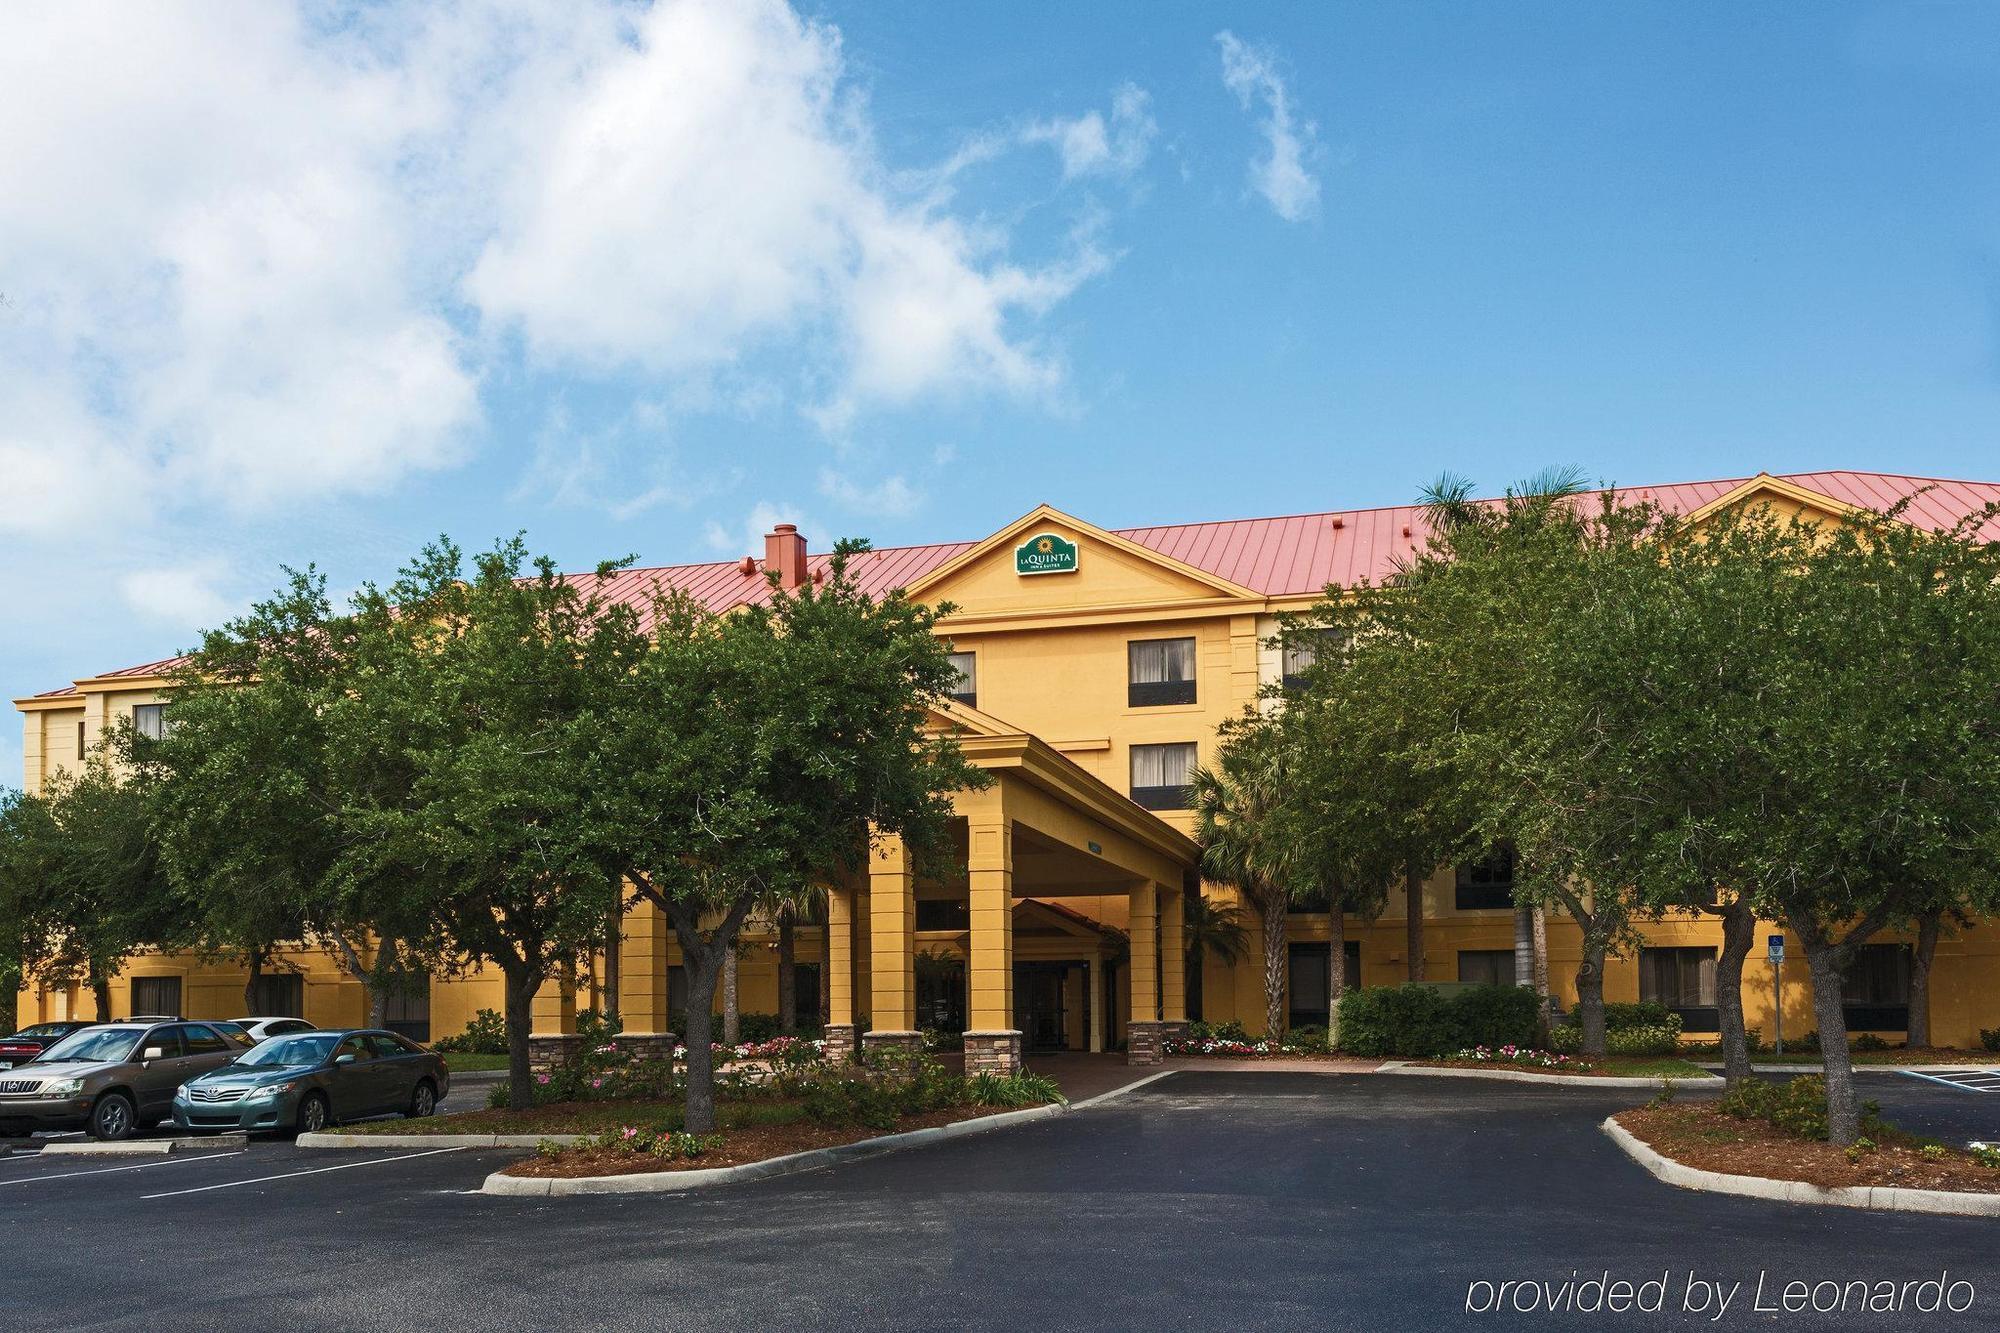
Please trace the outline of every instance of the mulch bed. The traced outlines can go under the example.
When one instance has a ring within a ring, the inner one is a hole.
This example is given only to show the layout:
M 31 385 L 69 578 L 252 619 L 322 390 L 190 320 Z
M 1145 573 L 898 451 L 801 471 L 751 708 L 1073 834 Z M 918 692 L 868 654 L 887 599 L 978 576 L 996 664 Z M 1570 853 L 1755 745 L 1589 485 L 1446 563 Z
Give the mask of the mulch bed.
M 723 1145 L 698 1157 L 667 1160 L 613 1149 L 570 1149 L 555 1157 L 534 1157 L 505 1168 L 503 1174 L 522 1177 L 561 1178 L 699 1170 L 748 1164 L 794 1153 L 835 1146 L 906 1131 L 936 1127 L 962 1120 L 1002 1113 L 1009 1108 L 969 1106 L 902 1117 L 894 1130 L 821 1126 L 807 1122 L 749 1127 L 723 1132 Z
M 344 1134 L 543 1134 L 596 1133 L 633 1123 L 650 1124 L 657 1120 L 666 1102 L 620 1101 L 552 1103 L 522 1111 L 488 1109 L 436 1116 L 419 1120 L 403 1119 L 379 1121 L 340 1127 Z
M 1929 1161 L 1918 1154 L 1914 1137 L 1899 1132 L 1877 1137 L 1878 1148 L 1850 1163 L 1843 1150 L 1824 1142 L 1796 1139 L 1764 1123 L 1723 1115 L 1711 1102 L 1641 1108 L 1616 1114 L 1617 1123 L 1662 1154 L 1688 1167 L 1728 1174 L 1804 1182 L 1827 1188 L 1873 1186 L 2000 1194 L 2000 1170 L 1984 1167 L 1954 1148 L 1944 1161 Z

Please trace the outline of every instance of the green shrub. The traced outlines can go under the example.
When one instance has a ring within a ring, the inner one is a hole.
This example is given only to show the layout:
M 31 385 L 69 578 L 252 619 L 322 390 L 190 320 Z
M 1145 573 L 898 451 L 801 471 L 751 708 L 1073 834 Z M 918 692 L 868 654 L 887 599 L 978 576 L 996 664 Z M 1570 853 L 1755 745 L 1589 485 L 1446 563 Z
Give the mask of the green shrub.
M 1779 1084 L 1752 1079 L 1728 1088 L 1718 1102 L 1719 1111 L 1735 1118 L 1761 1121 L 1793 1137 L 1823 1141 L 1829 1138 L 1825 1080 L 1820 1074 L 1800 1076 Z M 1879 1119 L 1880 1103 L 1870 1100 L 1862 1102 L 1862 1133 L 1879 1134 L 1890 1128 Z
M 993 1107 L 1023 1107 L 1065 1100 L 1058 1085 L 1048 1077 L 1023 1071 L 1010 1076 L 981 1073 L 967 1080 L 966 1093 L 971 1104 Z
M 1219 1023 L 1197 1021 L 1189 1024 L 1188 1037 L 1189 1041 L 1230 1041 L 1247 1042 L 1251 1040 L 1243 1023 L 1237 1019 Z
M 1327 1054 L 1331 1050 L 1328 1029 L 1318 1025 L 1303 1025 L 1292 1029 L 1285 1035 L 1281 1049 L 1290 1052 L 1313 1054 Z
M 1666 1026 L 1671 1023 L 1678 1030 L 1681 1020 L 1665 1006 L 1657 1002 L 1642 1001 L 1637 1003 L 1609 1002 L 1604 1005 L 1607 1031 Z M 1580 1017 L 1575 1020 L 1580 1023 Z
M 963 1032 L 941 1029 L 925 1029 L 922 1034 L 923 1049 L 928 1052 L 958 1052 L 964 1049 Z
M 1644 1058 L 1674 1055 L 1680 1052 L 1681 1018 L 1656 1004 L 1643 1003 L 1632 1005 L 1607 1005 L 1606 1055 Z M 1565 1022 L 1550 1029 L 1549 1048 L 1562 1053 L 1578 1053 L 1582 1046 L 1581 1014 L 1573 1010 Z M 1613 1008 L 1619 1010 L 1618 1024 L 1610 1022 Z M 1650 1022 L 1636 1022 L 1640 1018 L 1651 1018 Z
M 1890 1049 L 1890 1043 L 1873 1033 L 1863 1033 L 1852 1041 L 1851 1050 L 1858 1052 L 1878 1052 Z
M 1347 992 L 1340 1003 L 1342 1049 L 1358 1055 L 1434 1058 L 1456 1051 L 1466 1044 L 1459 1039 L 1449 1003 L 1438 990 L 1420 983 L 1407 983 L 1399 986 L 1362 988 Z
M 1988 1168 L 2000 1170 L 2000 1147 L 1989 1145 L 1978 1145 L 1968 1149 L 1969 1155 L 1979 1164 Z
M 492 1055 L 508 1054 L 508 1044 L 504 1017 L 494 1010 L 482 1008 L 468 1024 L 464 1032 L 456 1036 L 447 1037 L 433 1043 L 433 1049 L 438 1052 Z
M 1982 1048 L 1988 1051 L 2000 1052 L 2000 1029 L 1982 1029 L 1980 1033 L 1980 1041 Z
M 1448 999 L 1449 1018 L 1455 1030 L 1455 1049 L 1480 1046 L 1496 1047 L 1507 1046 L 1526 1047 L 1535 1045 L 1539 1013 L 1539 998 L 1530 987 L 1496 986 L 1473 986 L 1452 994 Z

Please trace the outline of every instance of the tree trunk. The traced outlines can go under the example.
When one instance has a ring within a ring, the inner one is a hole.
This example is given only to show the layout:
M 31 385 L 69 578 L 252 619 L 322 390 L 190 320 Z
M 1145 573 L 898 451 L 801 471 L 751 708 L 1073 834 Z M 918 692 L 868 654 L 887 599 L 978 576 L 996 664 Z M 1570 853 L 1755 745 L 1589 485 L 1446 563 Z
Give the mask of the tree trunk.
M 1547 916 L 1545 907 L 1537 903 L 1532 910 L 1532 934 L 1534 965 L 1533 985 L 1538 1001 L 1537 1040 L 1545 1047 L 1552 1020 L 1549 979 L 1547 936 Z
M 112 1022 L 112 1007 L 109 980 L 101 976 L 93 974 L 88 981 L 94 997 L 96 1010 L 96 1021 L 102 1023 Z
M 1805 947 L 1813 988 L 1813 1003 L 1825 1079 L 1830 1144 L 1839 1147 L 1851 1146 L 1860 1135 L 1860 1107 L 1854 1080 L 1843 1003 L 1844 981 L 1841 953 L 1812 922 L 1804 930 L 1796 917 L 1788 922 Z
M 1329 933 L 1330 949 L 1329 970 L 1328 1049 L 1337 1049 L 1339 1030 L 1339 1012 L 1345 989 L 1345 932 L 1344 913 L 1337 903 L 1329 915 Z
M 22 1025 L 19 1020 L 19 998 L 21 994 L 21 974 L 16 964 L 0 965 L 0 1024 L 4 1024 L 4 1032 L 11 1033 L 18 1030 Z
M 1576 976 L 1582 1032 L 1581 1054 L 1587 1058 L 1600 1059 L 1605 1058 L 1607 1036 L 1603 992 L 1606 945 L 1586 929 L 1584 937 L 1583 959 Z
M 1755 943 L 1756 931 L 1755 914 L 1747 903 L 1738 899 L 1717 910 L 1723 925 L 1723 945 L 1717 963 L 1715 984 L 1719 1034 L 1725 1066 L 1725 1077 L 1731 1085 L 1753 1078 L 1742 997 L 1742 980 L 1746 960 Z
M 1287 959 L 1286 940 L 1286 915 L 1283 902 L 1268 903 L 1263 913 L 1263 928 L 1264 978 L 1266 1005 L 1266 1037 L 1276 1041 L 1284 1032 L 1286 1009 L 1284 998 Z
M 738 983 L 739 961 L 736 945 L 733 940 L 728 943 L 722 961 L 722 1034 L 723 1044 L 733 1047 L 740 1042 L 740 1016 Z
M 623 896 L 621 891 L 608 916 L 606 946 L 604 955 L 602 1012 L 604 1017 L 615 1022 L 621 1018 L 620 1003 L 620 991 L 622 983 L 622 936 Z
M 345 971 L 363 986 L 367 1026 L 380 1028 L 385 1020 L 387 997 L 376 973 L 363 965 L 356 950 L 343 932 L 333 932 L 331 936 Z M 392 947 L 386 940 L 377 952 L 378 966 L 381 959 Z
M 1518 987 L 1533 987 L 1535 973 L 1535 959 L 1532 904 L 1516 902 L 1513 914 L 1514 938 L 1514 984 Z
M 250 950 L 247 957 L 247 974 L 243 994 L 245 1015 L 261 1016 L 257 999 L 259 984 L 263 971 L 267 950 L 259 948 Z
M 1933 913 L 1923 918 L 1920 924 L 1917 943 L 1912 953 L 1912 962 L 1908 996 L 1907 1047 L 1913 1050 L 1932 1046 L 1930 1018 L 1930 983 L 1935 953 L 1941 926 L 1941 913 Z
M 713 1009 L 718 980 L 735 948 L 735 938 L 751 905 L 746 895 L 733 904 L 714 931 L 705 936 L 700 932 L 698 912 L 691 906 L 676 903 L 666 907 L 681 946 L 688 988 L 685 1024 L 686 1075 L 683 1128 L 693 1134 L 713 1133 L 716 1126 L 713 1041 L 714 1033 Z
M 797 1029 L 796 957 L 794 916 L 788 905 L 779 912 L 778 923 L 777 963 L 778 971 L 778 1006 L 780 1030 L 788 1035 Z
M 1425 965 L 1424 876 L 1418 861 L 1413 859 L 1406 861 L 1405 872 L 1406 898 L 1406 947 L 1408 980 L 1414 982 L 1425 981 Z
M 540 983 L 524 966 L 503 966 L 505 981 L 504 997 L 509 1061 L 508 1108 L 515 1111 L 529 1110 L 534 1104 L 533 1085 L 529 1056 L 529 1040 L 532 1029 L 532 1004 Z

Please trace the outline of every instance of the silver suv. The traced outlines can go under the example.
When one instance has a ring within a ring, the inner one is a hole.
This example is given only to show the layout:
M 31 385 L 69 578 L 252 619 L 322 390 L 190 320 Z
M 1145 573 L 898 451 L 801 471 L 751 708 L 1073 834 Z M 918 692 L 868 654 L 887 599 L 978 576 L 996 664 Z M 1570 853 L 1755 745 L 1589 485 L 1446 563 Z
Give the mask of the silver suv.
M 248 1047 L 223 1031 L 196 1021 L 97 1025 L 72 1033 L 27 1064 L 0 1073 L 0 1133 L 86 1129 L 95 1138 L 115 1141 L 152 1128 L 172 1113 L 175 1092 L 184 1082 L 231 1062 Z

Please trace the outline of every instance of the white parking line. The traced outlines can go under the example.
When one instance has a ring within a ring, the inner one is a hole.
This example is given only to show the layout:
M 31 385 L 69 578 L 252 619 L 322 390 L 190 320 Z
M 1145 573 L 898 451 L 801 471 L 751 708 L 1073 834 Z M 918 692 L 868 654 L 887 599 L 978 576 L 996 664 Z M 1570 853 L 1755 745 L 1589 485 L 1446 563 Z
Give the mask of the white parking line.
M 174 1157 L 167 1160 L 132 1165 L 66 1172 L 57 1174 L 26 1175 L 0 1180 L 0 1186 L 32 1184 L 47 1181 L 118 1172 L 133 1171 L 193 1162 L 218 1160 L 233 1154 L 214 1153 L 201 1156 Z
M 229 1188 L 365 1166 L 389 1163 L 459 1151 L 457 1146 L 370 1160 L 236 1181 L 227 1182 L 190 1189 L 141 1196 L 142 1200 L 156 1199 Z

